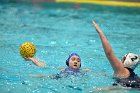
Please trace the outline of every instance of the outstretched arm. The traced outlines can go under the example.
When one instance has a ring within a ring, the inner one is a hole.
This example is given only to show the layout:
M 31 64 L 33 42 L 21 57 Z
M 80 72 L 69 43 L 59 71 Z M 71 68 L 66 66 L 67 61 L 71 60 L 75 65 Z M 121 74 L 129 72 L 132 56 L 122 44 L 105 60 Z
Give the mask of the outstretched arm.
M 92 72 L 92 70 L 88 69 L 84 69 L 80 70 L 80 72 Z
M 58 67 L 50 66 L 46 66 L 48 65 L 43 62 L 40 62 L 38 59 L 34 58 L 30 58 L 24 57 L 24 59 L 28 61 L 32 61 L 33 63 L 34 64 L 39 67 L 50 68 L 52 68 L 60 70 L 64 70 L 64 68 L 62 67 Z
M 92 21 L 93 24 L 100 37 L 104 50 L 107 57 L 115 73 L 118 73 L 122 72 L 123 73 L 125 69 L 124 68 L 122 63 L 118 60 L 113 51 L 111 47 L 109 42 L 100 28 L 96 23 L 95 21 Z
M 30 58 L 24 57 L 24 59 L 28 61 L 32 61 L 33 63 L 34 64 L 39 67 L 46 67 L 46 64 L 44 63 L 39 61 L 38 59 L 34 58 Z

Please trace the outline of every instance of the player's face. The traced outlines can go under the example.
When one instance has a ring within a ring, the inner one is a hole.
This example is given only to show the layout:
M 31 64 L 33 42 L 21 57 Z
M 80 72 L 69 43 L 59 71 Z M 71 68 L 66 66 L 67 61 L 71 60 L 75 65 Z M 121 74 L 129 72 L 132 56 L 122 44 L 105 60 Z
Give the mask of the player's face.
M 80 57 L 76 56 L 72 56 L 69 61 L 69 66 L 74 69 L 76 69 L 80 68 L 81 61 Z

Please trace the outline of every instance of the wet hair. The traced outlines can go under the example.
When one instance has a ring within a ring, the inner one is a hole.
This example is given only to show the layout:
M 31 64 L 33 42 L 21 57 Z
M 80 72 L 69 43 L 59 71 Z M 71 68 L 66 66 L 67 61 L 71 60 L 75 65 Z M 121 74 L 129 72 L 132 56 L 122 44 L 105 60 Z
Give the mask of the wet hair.
M 72 56 L 78 56 L 80 59 L 80 56 L 76 53 L 72 53 L 72 55 L 71 53 L 66 61 L 66 65 L 69 66 L 69 61 Z M 81 64 L 80 62 L 80 66 L 81 68 Z

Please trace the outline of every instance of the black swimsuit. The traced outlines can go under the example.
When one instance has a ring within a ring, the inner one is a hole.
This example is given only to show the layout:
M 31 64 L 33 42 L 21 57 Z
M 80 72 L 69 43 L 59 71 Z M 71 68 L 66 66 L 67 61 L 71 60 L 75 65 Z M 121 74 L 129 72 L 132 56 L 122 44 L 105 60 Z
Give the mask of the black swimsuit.
M 127 69 L 129 70 L 130 74 L 131 75 L 127 78 L 117 78 L 115 83 L 112 85 L 119 85 L 117 84 L 124 86 L 125 87 L 138 88 L 140 89 L 140 77 L 137 76 L 132 69 L 128 68 Z

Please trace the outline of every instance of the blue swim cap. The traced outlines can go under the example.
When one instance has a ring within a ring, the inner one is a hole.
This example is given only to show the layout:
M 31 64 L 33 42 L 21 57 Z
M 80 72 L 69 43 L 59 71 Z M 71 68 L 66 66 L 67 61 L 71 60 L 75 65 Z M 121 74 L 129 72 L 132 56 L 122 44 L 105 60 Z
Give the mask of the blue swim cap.
M 76 56 L 81 57 L 76 53 L 72 53 L 72 55 L 71 53 L 66 61 L 66 65 L 69 66 L 69 61 L 72 56 Z M 81 63 L 80 66 L 81 68 Z

